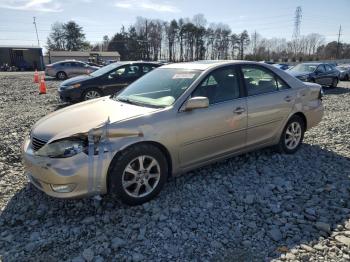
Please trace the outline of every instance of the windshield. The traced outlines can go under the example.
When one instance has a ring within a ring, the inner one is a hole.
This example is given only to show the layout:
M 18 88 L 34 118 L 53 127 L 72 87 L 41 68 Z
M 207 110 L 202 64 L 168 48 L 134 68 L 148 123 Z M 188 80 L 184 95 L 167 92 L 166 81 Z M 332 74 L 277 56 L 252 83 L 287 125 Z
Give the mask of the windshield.
M 168 68 L 160 68 L 152 71 L 130 85 L 119 94 L 115 99 L 125 102 L 159 107 L 164 107 L 172 105 L 194 81 L 199 75 L 202 72 L 198 70 L 192 70 Z
M 109 65 L 108 65 L 101 68 L 89 74 L 94 77 L 98 77 L 101 76 L 118 67 L 122 65 L 118 63 L 114 63 Z
M 291 71 L 298 72 L 306 72 L 310 73 L 315 71 L 317 67 L 317 65 L 300 64 L 299 64 L 294 67 L 290 69 Z

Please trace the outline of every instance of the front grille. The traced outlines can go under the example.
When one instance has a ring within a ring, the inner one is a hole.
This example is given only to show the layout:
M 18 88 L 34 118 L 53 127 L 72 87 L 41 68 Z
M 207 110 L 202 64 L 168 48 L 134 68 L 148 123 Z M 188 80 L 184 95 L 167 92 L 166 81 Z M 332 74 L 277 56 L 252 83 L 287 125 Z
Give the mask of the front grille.
M 32 147 L 34 151 L 37 151 L 47 143 L 47 141 L 42 140 L 35 137 L 32 137 L 31 141 Z

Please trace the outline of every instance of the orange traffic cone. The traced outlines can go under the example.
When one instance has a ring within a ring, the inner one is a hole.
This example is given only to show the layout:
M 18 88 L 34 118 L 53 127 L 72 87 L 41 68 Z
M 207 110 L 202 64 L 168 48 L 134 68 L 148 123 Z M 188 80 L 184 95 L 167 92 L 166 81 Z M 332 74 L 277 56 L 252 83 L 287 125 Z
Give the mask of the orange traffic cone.
M 41 75 L 41 79 L 39 89 L 39 94 L 46 94 L 46 86 L 45 79 L 44 75 Z
M 38 70 L 35 70 L 34 77 L 34 83 L 39 83 L 39 75 L 37 71 Z

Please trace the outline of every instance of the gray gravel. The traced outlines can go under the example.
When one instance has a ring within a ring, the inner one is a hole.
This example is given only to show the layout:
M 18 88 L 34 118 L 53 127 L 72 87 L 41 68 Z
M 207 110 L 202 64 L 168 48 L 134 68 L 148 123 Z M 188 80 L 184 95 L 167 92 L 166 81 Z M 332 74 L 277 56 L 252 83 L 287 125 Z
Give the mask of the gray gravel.
M 350 261 L 350 255 L 350 160 L 350 82 L 340 82 L 340 88 L 326 91 L 324 101 L 326 112 L 323 123 L 306 133 L 305 143 L 297 154 L 291 156 L 277 154 L 268 149 L 247 154 L 191 172 L 178 178 L 171 179 L 157 199 L 141 206 L 131 207 L 123 205 L 116 199 L 106 196 L 99 200 L 95 198 L 80 200 L 60 200 L 48 197 L 28 184 L 21 164 L 20 145 L 34 123 L 44 115 L 62 106 L 57 99 L 56 89 L 59 81 L 47 81 L 49 94 L 39 96 L 37 86 L 32 84 L 32 74 L 10 73 L 0 73 L 0 260 L 11 261 L 190 261 Z

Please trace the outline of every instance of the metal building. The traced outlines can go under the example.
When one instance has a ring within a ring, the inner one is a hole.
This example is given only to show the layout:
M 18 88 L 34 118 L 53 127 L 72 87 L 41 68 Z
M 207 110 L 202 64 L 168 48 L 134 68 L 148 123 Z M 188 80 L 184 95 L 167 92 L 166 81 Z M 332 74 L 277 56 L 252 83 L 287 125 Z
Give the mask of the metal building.
M 0 45 L 0 67 L 6 64 L 9 66 L 13 66 L 21 70 L 44 70 L 44 65 L 43 56 L 41 47 L 33 46 L 26 46 L 4 45 Z
M 88 62 L 88 61 L 97 63 L 103 61 L 107 61 L 111 60 L 116 61 L 120 61 L 120 56 L 119 52 L 110 52 L 88 51 L 48 51 L 44 58 L 45 64 L 48 64 L 65 60 L 72 60 L 72 59 L 81 61 Z

